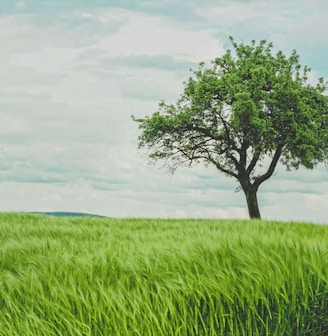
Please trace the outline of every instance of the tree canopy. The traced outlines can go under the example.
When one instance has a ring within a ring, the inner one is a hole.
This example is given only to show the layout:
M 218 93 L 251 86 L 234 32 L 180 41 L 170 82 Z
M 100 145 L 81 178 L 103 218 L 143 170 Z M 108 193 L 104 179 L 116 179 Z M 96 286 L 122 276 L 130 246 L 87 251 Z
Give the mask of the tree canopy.
M 211 62 L 210 67 L 201 62 L 199 67 L 184 84 L 184 91 L 175 104 L 168 104 L 163 101 L 159 104 L 159 109 L 149 117 L 136 119 L 142 132 L 138 139 L 138 146 L 147 148 L 149 159 L 155 161 L 163 159 L 167 167 L 173 171 L 180 166 L 202 163 L 214 165 L 219 171 L 236 179 L 245 193 L 250 217 L 261 218 L 257 200 L 257 191 L 260 185 L 271 177 L 279 161 L 289 169 L 303 167 L 312 169 L 320 162 L 328 161 L 328 100 L 326 95 L 327 83 L 320 77 L 314 85 L 307 79 L 311 68 L 301 66 L 299 56 L 295 50 L 287 57 L 280 51 L 273 53 L 273 44 L 263 40 L 258 43 L 252 41 L 249 45 L 237 43 L 231 38 L 233 48 Z

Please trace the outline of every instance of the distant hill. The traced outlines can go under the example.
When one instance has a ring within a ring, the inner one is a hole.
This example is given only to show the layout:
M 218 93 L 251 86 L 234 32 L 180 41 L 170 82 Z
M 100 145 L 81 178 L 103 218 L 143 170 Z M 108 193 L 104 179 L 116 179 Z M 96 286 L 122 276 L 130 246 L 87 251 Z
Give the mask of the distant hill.
M 72 212 L 31 212 L 31 213 L 44 215 L 60 217 L 85 217 L 102 218 L 107 218 L 109 217 L 99 215 L 86 213 Z

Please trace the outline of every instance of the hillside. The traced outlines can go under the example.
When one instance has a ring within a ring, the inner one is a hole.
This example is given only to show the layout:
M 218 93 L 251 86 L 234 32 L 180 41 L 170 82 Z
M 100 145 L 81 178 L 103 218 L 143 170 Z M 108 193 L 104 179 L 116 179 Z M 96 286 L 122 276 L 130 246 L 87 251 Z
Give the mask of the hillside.
M 74 212 L 31 212 L 31 214 L 36 214 L 52 216 L 59 217 L 86 217 L 103 218 L 108 218 L 108 217 L 95 214 L 86 213 Z

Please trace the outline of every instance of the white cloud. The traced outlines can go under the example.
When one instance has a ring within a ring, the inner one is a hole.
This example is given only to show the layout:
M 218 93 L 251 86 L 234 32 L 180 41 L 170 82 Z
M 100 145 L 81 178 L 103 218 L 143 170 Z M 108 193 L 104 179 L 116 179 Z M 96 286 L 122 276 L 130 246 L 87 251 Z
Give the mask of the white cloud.
M 78 50 L 65 48 L 66 49 L 48 48 L 39 52 L 35 52 L 28 54 L 23 54 L 15 55 L 12 60 L 12 64 L 20 66 L 30 67 L 36 70 L 44 72 L 48 72 L 55 73 L 61 70 L 71 63 L 78 54 Z
M 197 7 L 197 13 L 202 17 L 210 22 L 214 25 L 220 28 L 221 32 L 226 35 L 240 36 L 244 37 L 255 32 L 258 35 L 265 34 L 268 32 L 272 32 L 272 28 L 274 28 L 273 32 L 280 31 L 289 28 L 287 27 L 288 21 L 285 17 L 278 2 L 274 2 L 255 0 L 248 2 L 232 1 L 227 0 L 221 1 L 220 5 L 211 3 L 206 6 Z M 250 39 L 255 38 L 250 35 Z
M 315 194 L 300 194 L 296 192 L 290 192 L 286 191 L 284 194 L 268 193 L 264 196 L 270 199 L 271 204 L 263 207 L 262 212 L 264 219 L 273 219 L 289 221 L 289 220 L 298 221 L 305 221 L 327 224 L 326 205 L 328 201 L 328 195 L 326 194 L 319 195 Z
M 275 44 L 282 45 L 283 41 L 295 42 L 298 44 L 297 40 L 302 41 L 316 41 L 320 42 L 322 35 L 327 29 L 327 2 L 320 0 L 309 1 L 305 0 L 297 1 L 293 0 L 281 1 L 269 1 L 253 0 L 245 2 L 238 1 L 222 0 L 219 5 L 212 3 L 195 9 L 199 15 L 220 29 L 223 35 L 232 35 L 239 40 L 247 38 L 246 43 L 253 39 L 264 38 L 274 42 Z M 285 48 L 294 46 L 283 45 Z
M 115 19 L 121 21 L 120 29 L 107 37 L 103 38 L 98 44 L 98 48 L 104 50 L 113 55 L 127 56 L 132 55 L 147 55 L 151 56 L 160 55 L 169 55 L 186 60 L 190 60 L 198 62 L 208 59 L 212 59 L 222 52 L 223 48 L 219 41 L 213 37 L 214 31 L 207 29 L 200 31 L 192 31 L 164 17 L 132 12 L 128 10 L 116 9 L 111 9 L 108 14 L 101 13 L 97 16 L 93 13 L 93 17 L 97 17 L 101 22 L 107 22 Z

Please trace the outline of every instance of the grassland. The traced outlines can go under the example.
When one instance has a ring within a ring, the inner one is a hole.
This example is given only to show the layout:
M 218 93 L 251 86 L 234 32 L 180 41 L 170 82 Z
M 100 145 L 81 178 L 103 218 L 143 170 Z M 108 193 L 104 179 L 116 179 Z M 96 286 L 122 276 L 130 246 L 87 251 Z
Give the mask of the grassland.
M 0 336 L 109 335 L 121 336 L 138 335 L 142 336 L 241 335 L 259 336 L 270 335 L 328 335 L 328 226 L 297 223 L 225 220 L 177 220 L 58 218 L 38 215 L 16 214 L 0 214 Z

